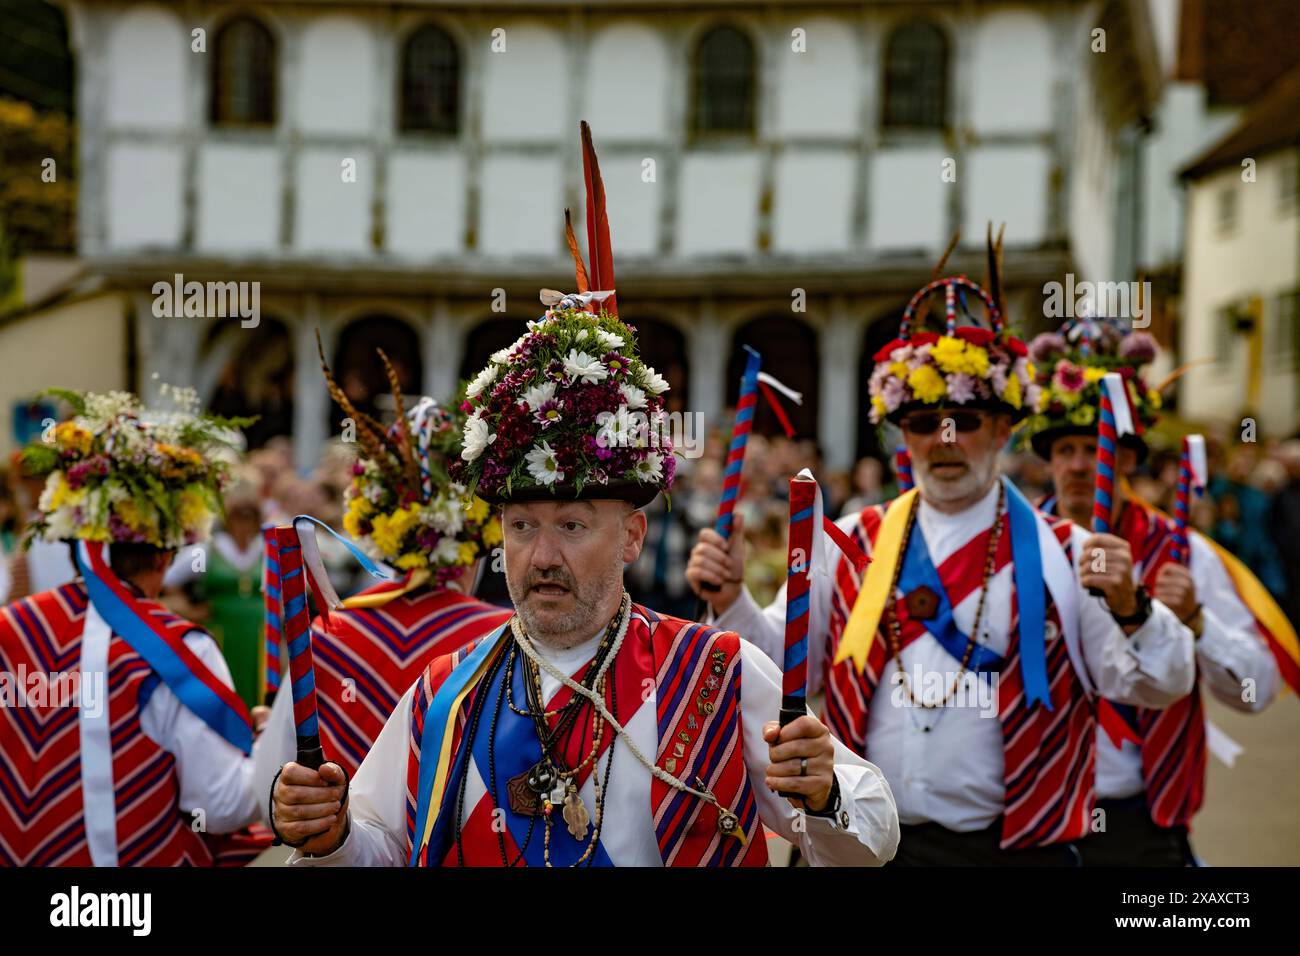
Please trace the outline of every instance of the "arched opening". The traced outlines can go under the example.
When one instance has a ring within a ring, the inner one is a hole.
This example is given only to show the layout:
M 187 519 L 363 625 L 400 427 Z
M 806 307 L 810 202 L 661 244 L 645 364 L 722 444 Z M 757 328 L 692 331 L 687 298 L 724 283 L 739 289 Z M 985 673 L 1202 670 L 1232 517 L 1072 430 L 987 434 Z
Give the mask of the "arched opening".
M 732 408 L 736 404 L 748 354 L 742 346 L 749 345 L 762 355 L 762 368 L 790 388 L 802 393 L 802 405 L 796 405 L 777 394 L 798 438 L 816 441 L 819 397 L 818 372 L 820 364 L 816 331 L 804 322 L 782 315 L 760 317 L 742 325 L 734 332 L 727 370 L 727 405 Z M 783 434 L 779 421 L 761 395 L 754 420 L 754 431 L 766 434 Z
M 879 349 L 897 337 L 900 317 L 907 303 L 900 303 L 896 308 L 886 311 L 870 322 L 865 333 L 863 347 L 859 359 L 857 405 L 858 409 L 855 460 L 868 456 L 876 457 L 887 464 L 893 448 L 883 448 L 879 436 L 879 426 L 870 421 L 870 399 L 868 387 L 869 380 L 875 365 L 874 356 Z
M 382 349 L 393 366 L 409 408 L 422 392 L 423 372 L 419 335 L 408 323 L 391 315 L 371 314 L 352 321 L 342 330 L 335 352 L 332 367 L 335 379 L 357 409 L 385 423 L 393 420 L 394 409 L 387 377 L 377 349 Z M 329 411 L 330 434 L 340 434 L 342 413 L 334 406 Z
M 244 433 L 250 450 L 262 447 L 273 437 L 291 435 L 294 427 L 294 393 L 295 367 L 291 336 L 285 322 L 264 317 L 255 328 L 245 329 L 231 323 L 217 323 L 210 329 L 200 350 L 200 363 L 217 365 L 208 408 L 215 414 L 226 416 L 257 416 L 257 420 Z
M 682 413 L 689 407 L 690 389 L 689 366 L 685 336 L 676 326 L 667 321 L 648 317 L 633 320 L 623 319 L 636 331 L 639 354 L 643 362 L 652 367 L 669 382 L 670 388 L 664 395 L 666 411 Z

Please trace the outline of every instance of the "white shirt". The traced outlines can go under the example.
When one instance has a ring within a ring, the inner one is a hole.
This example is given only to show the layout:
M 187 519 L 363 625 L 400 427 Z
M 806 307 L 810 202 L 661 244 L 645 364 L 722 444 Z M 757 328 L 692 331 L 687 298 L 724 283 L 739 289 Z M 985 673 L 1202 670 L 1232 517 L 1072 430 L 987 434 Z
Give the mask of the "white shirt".
M 741 641 L 742 683 L 741 703 L 745 763 L 762 823 L 799 847 L 809 864 L 833 866 L 877 866 L 893 858 L 899 837 L 898 818 L 890 789 L 879 769 L 835 742 L 835 760 L 843 813 L 838 819 L 807 816 L 765 786 L 769 747 L 762 737 L 763 724 L 777 717 L 781 699 L 780 676 L 773 665 L 757 648 Z M 393 866 L 407 865 L 406 810 L 407 763 L 411 747 L 409 732 L 413 686 L 399 702 L 351 784 L 350 801 L 351 832 L 341 847 L 326 857 L 306 857 L 296 852 L 289 862 L 298 865 Z M 594 807 L 594 779 L 612 753 L 614 758 L 600 843 L 616 866 L 662 866 L 651 813 L 651 776 L 620 737 L 585 783 L 580 795 L 588 807 Z M 653 761 L 657 752 L 656 702 L 652 692 L 624 728 L 641 753 Z M 539 650 L 563 672 L 575 674 L 593 657 L 600 635 L 568 651 Z M 487 791 L 471 760 L 465 805 L 472 808 Z M 549 702 L 561 685 L 543 670 L 543 694 Z
M 52 542 L 41 538 L 36 538 L 25 555 L 29 577 L 29 593 L 34 594 L 54 589 L 75 579 L 79 575 L 71 559 L 68 543 L 61 541 Z
M 1190 536 L 1190 563 L 1197 599 L 1202 604 L 1203 626 L 1201 637 L 1194 643 L 1201 684 L 1220 702 L 1236 710 L 1249 713 L 1262 711 L 1276 697 L 1279 687 L 1279 675 L 1275 661 L 1264 637 L 1258 631 L 1254 617 L 1241 600 L 1221 560 L 1201 534 L 1193 531 Z M 1118 748 L 1106 732 L 1098 726 L 1097 789 L 1099 798 L 1121 799 L 1142 793 L 1145 788 L 1140 747 L 1127 740 Z M 1253 694 L 1246 694 L 1243 681 L 1254 680 Z
M 935 822 L 960 833 L 988 828 L 1004 810 L 1004 744 L 995 699 L 959 695 L 955 705 L 926 711 L 910 705 L 893 658 L 884 667 L 868 718 L 867 751 L 891 783 L 902 823 Z M 1151 617 L 1129 638 L 1115 622 L 1101 600 L 1078 584 L 1081 660 L 1071 653 L 1072 663 L 1084 683 L 1109 699 L 1150 707 L 1164 707 L 1191 691 L 1195 674 L 1191 633 L 1160 602 L 1153 602 Z M 996 484 L 979 502 L 958 514 L 945 514 L 921 499 L 916 518 L 936 568 L 967 542 L 993 524 L 998 495 Z M 715 623 L 753 642 L 774 660 L 784 659 L 785 587 L 770 606 L 760 609 L 747 590 Z M 917 698 L 923 697 L 927 675 L 934 675 L 935 699 L 942 700 L 959 671 L 959 664 L 928 631 L 903 649 L 900 656 Z M 830 573 L 819 573 L 815 557 L 810 592 L 808 691 L 814 694 L 824 682 L 832 589 Z M 990 579 L 979 643 L 1002 655 L 1009 647 L 1014 570 L 1010 562 Z M 954 608 L 954 620 L 963 633 L 971 634 L 979 598 L 978 588 Z M 1076 559 L 1089 533 L 1073 526 L 1072 545 Z M 860 517 L 852 514 L 837 523 L 850 532 Z M 838 548 L 827 539 L 824 553 L 838 556 Z M 1072 562 L 1077 585 L 1078 566 Z
M 207 832 L 222 834 L 234 832 L 257 820 L 259 797 L 252 787 L 253 761 L 189 710 L 165 683 L 159 680 L 141 714 L 141 730 L 152 740 L 174 757 L 179 786 L 179 808 L 186 815 L 200 808 L 203 812 Z M 193 631 L 184 637 L 185 643 L 225 686 L 233 688 L 233 682 L 226 662 L 214 640 L 203 632 Z

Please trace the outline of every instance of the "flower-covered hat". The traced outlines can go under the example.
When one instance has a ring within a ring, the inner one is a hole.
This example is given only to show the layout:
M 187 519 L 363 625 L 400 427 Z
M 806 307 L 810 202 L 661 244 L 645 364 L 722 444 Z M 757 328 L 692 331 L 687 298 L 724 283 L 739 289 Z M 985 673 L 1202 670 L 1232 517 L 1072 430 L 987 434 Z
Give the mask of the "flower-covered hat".
M 1042 333 L 1032 340 L 1028 349 L 1037 369 L 1036 380 L 1040 390 L 1037 407 L 1021 428 L 1021 438 L 1028 441 L 1039 458 L 1049 459 L 1053 441 L 1066 435 L 1096 435 L 1098 427 L 1101 380 L 1107 372 L 1118 372 L 1125 384 L 1138 433 L 1120 438 L 1144 459 L 1147 449 L 1141 431 L 1156 424 L 1162 404 L 1159 390 L 1147 386 L 1141 371 L 1159 354 L 1155 340 L 1145 332 L 1133 331 L 1118 319 L 1098 318 L 1088 314 L 1064 322 L 1059 331 Z
M 173 407 L 144 409 L 138 397 L 128 392 L 90 393 L 50 390 L 73 407 L 74 417 L 55 426 L 50 441 L 39 441 L 23 450 L 23 464 L 29 474 L 47 476 L 38 505 L 41 517 L 29 528 L 29 540 L 39 537 L 49 541 L 80 539 L 97 542 L 147 544 L 169 551 L 207 539 L 222 507 L 222 490 L 229 477 L 229 464 L 214 453 L 238 450 L 238 429 L 251 424 L 251 419 L 222 418 L 200 413 L 197 392 L 162 384 L 160 394 Z
M 387 374 L 397 411 L 397 420 L 387 428 L 354 407 L 321 359 L 331 396 L 355 423 L 360 452 L 352 467 L 352 480 L 344 494 L 343 528 L 369 555 L 403 571 L 431 573 L 438 587 L 463 575 L 466 569 L 502 541 L 500 525 L 486 501 L 468 494 L 465 485 L 451 479 L 447 466 L 460 452 L 465 414 L 443 407 L 430 398 L 422 398 L 408 415 L 398 377 L 383 350 L 377 350 Z
M 1007 412 L 1015 421 L 1026 415 L 1038 397 L 1024 343 L 1005 331 L 1000 278 L 1000 235 L 996 247 L 990 235 L 988 247 L 990 269 L 989 292 L 963 276 L 935 279 L 916 293 L 904 311 L 898 337 L 874 354 L 875 366 L 869 380 L 870 420 L 877 424 L 884 420 L 898 423 L 907 412 L 920 408 L 979 408 Z M 944 292 L 946 319 L 945 332 L 913 331 L 913 324 L 923 325 L 929 298 L 940 291 Z M 958 310 L 973 323 L 969 300 L 984 307 L 991 329 L 958 322 Z
M 468 415 L 460 460 L 453 464 L 452 475 L 490 503 L 573 499 L 622 499 L 642 507 L 671 486 L 676 464 L 671 444 L 661 425 L 668 382 L 638 357 L 635 330 L 618 319 L 615 302 L 612 251 L 603 187 L 589 126 L 581 123 L 591 269 L 585 267 L 566 211 L 566 235 L 574 261 L 578 293 L 567 295 L 543 289 L 542 300 L 549 308 L 513 345 L 496 353 L 468 387 L 462 408 Z

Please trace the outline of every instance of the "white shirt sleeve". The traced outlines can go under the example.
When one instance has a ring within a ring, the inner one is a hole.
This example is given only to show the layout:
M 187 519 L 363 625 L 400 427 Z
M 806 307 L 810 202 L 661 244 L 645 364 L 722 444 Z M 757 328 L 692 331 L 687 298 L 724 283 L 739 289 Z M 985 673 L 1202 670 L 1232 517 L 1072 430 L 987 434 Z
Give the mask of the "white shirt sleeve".
M 411 711 L 415 690 L 414 684 L 399 701 L 350 784 L 349 801 L 350 832 L 342 844 L 332 854 L 310 858 L 295 850 L 289 860 L 290 865 L 321 866 L 405 866 L 410 859 L 406 835 L 406 779 L 411 744 L 410 729 Z
M 1098 695 L 1114 701 L 1147 708 L 1162 709 L 1191 692 L 1195 682 L 1195 662 L 1191 631 L 1179 622 L 1172 612 L 1160 602 L 1153 600 L 1151 616 L 1132 634 L 1126 636 L 1107 608 L 1102 597 L 1093 597 L 1080 582 L 1080 627 L 1083 656 Z M 1076 583 L 1080 574 L 1078 559 L 1089 533 L 1076 526 L 1073 530 L 1073 560 Z
M 879 769 L 832 738 L 835 746 L 835 771 L 840 791 L 840 811 L 833 817 L 809 816 L 771 790 L 764 784 L 769 763 L 769 746 L 762 736 L 763 725 L 777 718 L 781 701 L 781 676 L 774 663 L 755 646 L 742 639 L 741 703 L 745 761 L 762 823 L 799 847 L 804 858 L 813 866 L 879 866 L 893 858 L 900 836 L 898 815 L 891 789 Z
M 1191 569 L 1198 601 L 1202 604 L 1203 630 L 1195 645 L 1196 655 L 1203 683 L 1220 702 L 1239 711 L 1259 712 L 1269 705 L 1279 692 L 1279 675 L 1276 663 L 1264 637 L 1258 631 L 1255 618 L 1241 600 L 1221 560 L 1198 532 L 1190 535 Z M 1253 680 L 1253 694 L 1244 693 L 1246 680 Z
M 838 544 L 821 528 L 822 548 L 814 548 L 811 563 L 808 641 L 807 692 L 813 696 L 822 690 L 826 670 L 827 640 L 833 596 L 832 577 L 839 561 L 843 559 Z M 721 629 L 734 632 L 766 654 L 780 669 L 784 663 L 786 600 L 786 587 L 784 583 L 772 603 L 765 608 L 759 607 L 747 587 L 743 587 L 739 597 L 726 612 L 714 619 L 711 612 L 704 622 Z M 840 519 L 835 524 L 850 535 L 860 519 L 857 513 Z
M 160 680 L 142 712 L 140 719 L 142 732 L 174 757 L 179 785 L 179 807 L 186 815 L 202 810 L 207 831 L 218 834 L 234 832 L 257 820 L 258 809 L 252 783 L 253 761 L 184 706 L 167 685 Z M 229 669 L 215 641 L 205 633 L 195 630 L 183 637 L 187 646 L 226 687 L 233 687 Z

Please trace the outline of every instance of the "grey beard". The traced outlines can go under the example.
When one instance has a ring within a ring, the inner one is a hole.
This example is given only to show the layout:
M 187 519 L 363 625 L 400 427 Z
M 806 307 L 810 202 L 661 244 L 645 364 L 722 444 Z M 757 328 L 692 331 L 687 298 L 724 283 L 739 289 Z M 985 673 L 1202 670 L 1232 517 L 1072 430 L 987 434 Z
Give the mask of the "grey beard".
M 928 464 L 921 462 L 914 462 L 915 480 L 924 498 L 941 502 L 958 501 L 988 490 L 991 486 L 996 474 L 997 466 L 997 453 L 992 453 L 977 459 L 972 459 L 965 462 L 969 467 L 967 474 L 957 482 L 945 482 L 931 478 Z
M 610 623 L 602 608 L 614 593 L 621 595 L 623 588 L 622 542 L 618 545 L 620 553 L 610 565 L 608 573 L 589 587 L 575 583 L 573 593 L 576 607 L 573 612 L 565 617 L 563 629 L 549 629 L 539 622 L 527 604 L 528 590 L 525 586 L 520 593 L 514 586 L 508 586 L 512 601 L 529 637 L 543 646 L 556 650 L 567 650 L 588 641 Z

